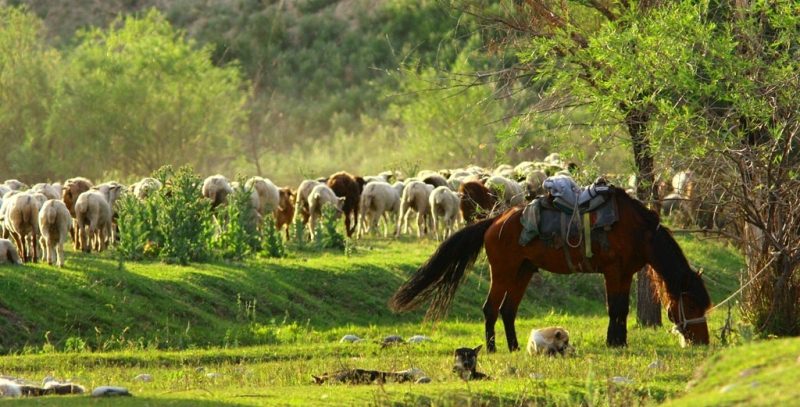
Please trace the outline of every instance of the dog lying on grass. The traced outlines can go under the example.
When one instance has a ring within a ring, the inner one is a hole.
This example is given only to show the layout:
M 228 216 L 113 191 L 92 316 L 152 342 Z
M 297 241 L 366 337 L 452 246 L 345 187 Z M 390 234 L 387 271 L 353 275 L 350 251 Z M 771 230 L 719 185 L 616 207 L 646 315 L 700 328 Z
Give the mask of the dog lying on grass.
M 454 351 L 455 362 L 453 368 L 453 372 L 457 373 L 463 380 L 477 380 L 488 379 L 488 375 L 478 372 L 477 371 L 477 359 L 478 353 L 482 347 L 482 345 L 480 345 L 475 348 L 459 348 Z
M 558 354 L 565 356 L 575 351 L 569 342 L 569 333 L 563 327 L 549 327 L 540 329 L 533 329 L 530 336 L 527 347 L 527 351 L 530 355 L 544 353 L 550 356 L 554 356 Z

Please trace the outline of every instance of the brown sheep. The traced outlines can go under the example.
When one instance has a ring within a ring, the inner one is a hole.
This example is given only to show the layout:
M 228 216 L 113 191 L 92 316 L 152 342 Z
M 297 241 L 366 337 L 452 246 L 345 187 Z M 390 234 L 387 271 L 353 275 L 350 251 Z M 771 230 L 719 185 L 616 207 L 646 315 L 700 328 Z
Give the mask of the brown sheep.
M 492 211 L 495 206 L 497 199 L 488 188 L 478 181 L 469 181 L 462 184 L 459 188 L 459 195 L 461 198 L 460 208 L 464 221 L 469 224 L 481 219 L 485 219 Z
M 76 201 L 75 206 L 77 233 L 78 249 L 87 252 L 93 249 L 97 251 L 101 251 L 105 249 L 107 244 L 107 240 L 111 237 L 112 219 L 111 207 L 101 192 L 95 190 L 91 190 L 81 194 Z
M 39 202 L 32 194 L 24 193 L 19 193 L 9 198 L 9 201 L 5 203 L 4 228 L 10 233 L 14 240 L 17 247 L 22 254 L 23 261 L 27 262 L 38 260 L 38 255 L 37 251 L 38 243 L 39 227 L 37 219 L 40 206 Z
M 362 177 L 355 177 L 345 172 L 339 172 L 332 175 L 328 178 L 327 184 L 339 198 L 344 198 L 342 208 L 347 236 L 350 238 L 355 231 L 358 224 L 359 205 L 361 193 L 366 182 Z
M 15 246 L 10 240 L 6 239 L 0 239 L 0 265 L 8 262 L 12 264 L 22 264 L 22 262 Z
M 289 238 L 289 232 L 295 211 L 294 199 L 296 194 L 289 188 L 279 188 L 279 194 L 280 198 L 278 207 L 273 212 L 275 217 L 276 229 L 280 231 L 285 225 L 285 234 L 287 241 Z
M 54 260 L 59 267 L 63 266 L 64 258 L 63 244 L 67 237 L 72 223 L 72 219 L 66 206 L 61 200 L 48 200 L 41 208 L 39 212 L 38 220 L 45 252 L 44 257 L 48 264 L 53 264 Z
M 62 190 L 62 199 L 73 219 L 75 219 L 75 215 L 74 206 L 77 199 L 82 193 L 87 191 L 92 188 L 93 184 L 90 180 L 82 177 L 76 177 L 65 180 Z M 73 222 L 73 225 L 70 229 L 70 235 L 73 240 L 74 248 L 78 251 L 78 240 L 75 234 L 75 225 Z

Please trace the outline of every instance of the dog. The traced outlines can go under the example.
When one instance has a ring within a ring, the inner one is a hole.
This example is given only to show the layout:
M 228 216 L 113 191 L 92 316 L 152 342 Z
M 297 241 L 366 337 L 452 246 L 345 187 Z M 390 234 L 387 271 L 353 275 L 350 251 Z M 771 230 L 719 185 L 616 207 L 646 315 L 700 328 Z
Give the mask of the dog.
M 574 352 L 574 348 L 569 344 L 569 333 L 563 327 L 549 327 L 545 328 L 532 330 L 527 347 L 527 351 L 530 355 L 544 353 L 550 356 L 554 356 L 558 354 L 565 356 L 570 353 Z
M 480 380 L 489 378 L 486 374 L 477 372 L 477 357 L 482 345 L 475 348 L 459 348 L 454 351 L 455 362 L 452 370 L 465 380 Z

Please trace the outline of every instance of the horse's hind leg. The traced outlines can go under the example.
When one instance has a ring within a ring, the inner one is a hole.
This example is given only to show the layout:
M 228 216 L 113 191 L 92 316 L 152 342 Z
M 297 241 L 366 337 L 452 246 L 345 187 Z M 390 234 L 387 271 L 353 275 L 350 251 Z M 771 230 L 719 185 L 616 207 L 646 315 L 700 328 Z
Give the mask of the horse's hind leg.
M 607 301 L 607 305 L 609 316 L 609 322 L 607 334 L 607 345 L 613 347 L 625 346 L 627 343 L 627 328 L 626 323 L 629 310 L 630 286 L 631 286 L 632 274 L 623 275 L 617 268 L 617 272 L 611 271 L 605 273 L 605 280 Z
M 526 289 L 533 275 L 538 269 L 526 259 L 519 267 L 515 280 L 508 289 L 500 309 L 500 313 L 502 317 L 508 345 L 510 351 L 514 351 L 519 350 L 519 344 L 517 338 L 515 327 L 515 320 L 518 308 L 524 295 Z

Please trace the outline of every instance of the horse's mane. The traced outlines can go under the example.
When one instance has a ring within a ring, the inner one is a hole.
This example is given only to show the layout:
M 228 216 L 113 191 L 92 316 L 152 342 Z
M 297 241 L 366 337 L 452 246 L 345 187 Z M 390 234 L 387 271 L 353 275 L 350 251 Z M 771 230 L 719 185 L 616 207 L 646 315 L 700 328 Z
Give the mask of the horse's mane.
M 649 262 L 652 269 L 653 283 L 660 294 L 662 302 L 675 302 L 679 300 L 681 293 L 687 293 L 697 306 L 706 309 L 710 307 L 711 301 L 702 279 L 691 267 L 682 250 L 667 227 L 661 225 L 658 213 L 648 208 L 641 202 L 631 197 L 623 189 L 615 188 L 614 192 L 615 198 L 620 206 L 627 205 L 634 209 L 645 230 L 650 236 L 652 257 Z

